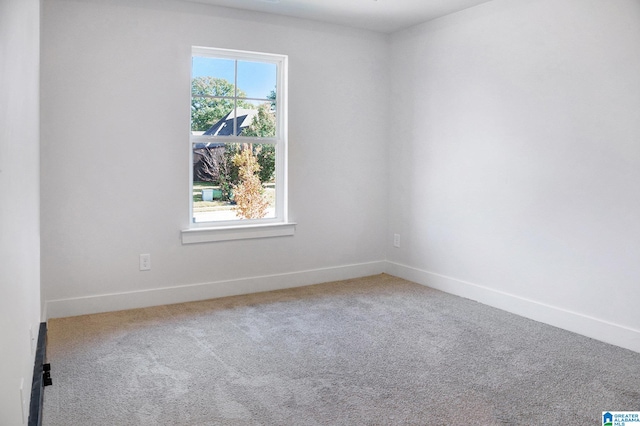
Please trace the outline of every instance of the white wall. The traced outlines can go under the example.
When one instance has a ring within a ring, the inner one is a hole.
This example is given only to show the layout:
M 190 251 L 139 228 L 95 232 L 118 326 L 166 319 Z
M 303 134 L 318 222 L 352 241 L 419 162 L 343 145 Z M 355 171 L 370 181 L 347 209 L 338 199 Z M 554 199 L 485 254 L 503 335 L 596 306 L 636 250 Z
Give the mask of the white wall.
M 401 233 L 402 248 L 388 248 L 390 271 L 437 287 L 610 342 L 640 351 L 640 179 L 640 2 L 633 0 L 498 0 L 395 34 L 392 39 L 392 72 L 393 116 L 397 118 L 390 154 L 390 233 Z
M 42 284 L 50 316 L 61 316 L 284 287 L 382 271 L 385 247 L 387 174 L 385 126 L 388 122 L 388 36 L 307 21 L 195 4 L 160 0 L 152 1 L 43 0 L 42 33 Z M 194 45 L 289 54 L 290 218 L 299 224 L 293 237 L 182 246 L 179 231 L 188 227 L 190 46 Z M 152 271 L 138 271 L 138 254 L 151 253 Z
M 40 319 L 39 172 L 39 154 L 38 139 L 39 103 L 38 99 L 39 79 L 39 0 L 0 0 L 0 424 L 10 426 L 23 424 L 23 402 L 27 417 L 34 363 L 34 352 Z M 21 383 L 24 391 L 22 401 L 20 391 Z M 35 341 L 31 341 L 30 328 Z

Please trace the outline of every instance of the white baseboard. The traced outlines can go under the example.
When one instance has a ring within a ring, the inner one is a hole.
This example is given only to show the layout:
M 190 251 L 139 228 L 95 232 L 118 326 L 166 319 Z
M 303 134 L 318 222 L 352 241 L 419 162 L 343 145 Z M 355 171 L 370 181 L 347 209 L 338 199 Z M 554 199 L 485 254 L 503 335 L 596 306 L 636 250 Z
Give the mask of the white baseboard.
M 45 307 L 46 318 L 57 318 L 146 307 L 202 300 L 297 287 L 379 274 L 385 271 L 386 262 L 380 261 L 295 272 L 264 276 L 251 277 L 231 280 L 137 291 L 64 299 L 46 300 Z
M 607 343 L 622 347 L 640 353 L 640 331 L 554 306 L 552 306 L 464 281 L 392 262 L 387 262 L 386 273 L 439 290 L 476 301 L 524 317 L 592 338 Z

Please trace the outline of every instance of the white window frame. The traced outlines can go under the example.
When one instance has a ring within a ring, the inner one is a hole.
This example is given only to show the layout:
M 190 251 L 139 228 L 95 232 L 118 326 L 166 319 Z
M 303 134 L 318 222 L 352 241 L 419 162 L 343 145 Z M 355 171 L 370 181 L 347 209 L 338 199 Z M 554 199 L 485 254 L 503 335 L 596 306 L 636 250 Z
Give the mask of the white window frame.
M 191 57 L 208 57 L 244 61 L 264 62 L 275 64 L 277 69 L 276 94 L 276 136 L 272 138 L 262 138 L 242 136 L 212 136 L 192 135 L 190 130 L 189 145 L 189 228 L 182 230 L 181 237 L 184 244 L 294 235 L 295 223 L 288 222 L 288 194 L 287 119 L 287 87 L 288 57 L 284 55 L 204 47 L 192 47 Z M 193 144 L 199 142 L 246 143 L 261 144 L 268 143 L 275 146 L 275 166 L 276 196 L 275 217 L 259 219 L 243 219 L 223 221 L 193 222 L 193 203 L 192 199 L 193 189 Z M 189 89 L 191 94 L 191 83 Z

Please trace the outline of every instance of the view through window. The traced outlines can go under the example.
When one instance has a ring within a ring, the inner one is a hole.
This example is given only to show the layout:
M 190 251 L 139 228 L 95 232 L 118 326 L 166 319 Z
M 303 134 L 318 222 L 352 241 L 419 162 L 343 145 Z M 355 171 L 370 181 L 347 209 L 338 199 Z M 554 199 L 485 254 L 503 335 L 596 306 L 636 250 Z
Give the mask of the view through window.
M 191 134 L 190 138 L 192 158 L 191 203 L 192 223 L 238 224 L 242 221 L 259 222 L 283 221 L 285 212 L 285 181 L 284 158 L 286 154 L 284 123 L 284 72 L 286 56 L 206 48 L 193 48 L 191 84 Z

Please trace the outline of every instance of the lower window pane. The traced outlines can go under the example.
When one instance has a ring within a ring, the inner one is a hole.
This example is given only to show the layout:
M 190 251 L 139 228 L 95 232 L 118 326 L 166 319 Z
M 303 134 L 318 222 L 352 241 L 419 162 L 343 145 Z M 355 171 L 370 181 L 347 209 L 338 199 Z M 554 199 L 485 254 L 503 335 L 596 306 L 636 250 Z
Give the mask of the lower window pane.
M 268 218 L 275 218 L 276 187 L 275 182 L 275 146 L 270 144 L 206 143 L 193 143 L 193 222 L 208 222 Z

